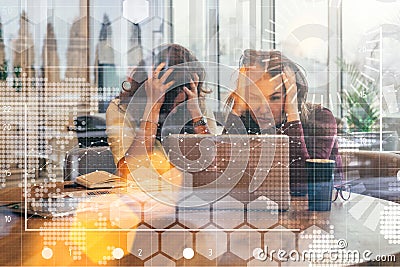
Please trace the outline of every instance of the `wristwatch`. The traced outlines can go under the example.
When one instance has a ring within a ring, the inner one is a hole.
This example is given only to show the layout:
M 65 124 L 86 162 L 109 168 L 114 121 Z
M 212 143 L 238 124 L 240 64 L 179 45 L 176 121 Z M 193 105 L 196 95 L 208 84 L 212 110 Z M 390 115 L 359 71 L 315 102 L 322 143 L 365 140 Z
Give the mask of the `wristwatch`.
M 195 121 L 193 121 L 193 127 L 201 126 L 201 125 L 203 126 L 207 125 L 207 118 L 205 116 L 201 116 L 203 117 L 199 117 L 201 118 Z

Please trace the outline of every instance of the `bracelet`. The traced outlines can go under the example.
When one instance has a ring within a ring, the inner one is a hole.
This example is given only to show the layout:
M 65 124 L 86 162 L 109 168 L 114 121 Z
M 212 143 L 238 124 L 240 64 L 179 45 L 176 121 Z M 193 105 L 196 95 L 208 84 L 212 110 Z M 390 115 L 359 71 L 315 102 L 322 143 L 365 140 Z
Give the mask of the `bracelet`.
M 285 112 L 286 116 L 297 114 L 295 115 L 300 115 L 301 113 L 299 110 L 298 112 L 292 113 L 286 113 Z
M 159 123 L 153 122 L 155 121 L 148 120 L 140 119 L 141 124 L 142 122 L 146 122 L 154 124 L 157 126 L 159 126 Z
M 208 125 L 207 124 L 207 118 L 203 116 L 201 117 L 197 120 L 193 122 L 193 127 L 204 126 Z

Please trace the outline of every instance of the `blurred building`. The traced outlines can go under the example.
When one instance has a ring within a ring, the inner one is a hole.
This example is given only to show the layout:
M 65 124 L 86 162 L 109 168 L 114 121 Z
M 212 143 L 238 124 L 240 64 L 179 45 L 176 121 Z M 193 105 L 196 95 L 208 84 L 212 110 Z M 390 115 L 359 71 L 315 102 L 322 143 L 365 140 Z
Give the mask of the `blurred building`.
M 0 80 L 5 80 L 7 77 L 7 64 L 5 52 L 5 47 L 3 33 L 3 26 L 1 22 L 0 23 Z
M 66 96 L 72 92 L 68 88 L 77 88 L 77 92 L 69 97 L 75 98 L 77 97 L 77 114 L 73 114 L 69 121 L 71 122 L 78 115 L 85 115 L 93 112 L 93 100 L 98 98 L 96 88 L 92 87 L 90 83 L 89 70 L 91 64 L 89 62 L 89 43 L 88 14 L 87 12 L 88 0 L 80 0 L 80 15 L 72 24 L 70 29 L 69 40 L 66 57 L 67 57 L 67 67 L 65 75 L 65 82 L 71 86 L 65 88 L 64 95 Z M 97 102 L 95 107 L 97 110 Z
M 24 10 L 20 17 L 20 26 L 17 38 L 13 40 L 12 46 L 14 51 L 13 58 L 14 77 L 19 77 L 23 74 L 27 78 L 31 78 L 35 77 L 34 62 L 35 55 L 34 50 L 34 44 L 30 30 L 29 26 L 31 24 Z
M 103 20 L 99 36 L 99 41 L 96 47 L 95 58 L 95 84 L 98 88 L 99 106 L 99 113 L 105 113 L 109 102 L 107 99 L 107 88 L 115 86 L 118 84 L 118 80 L 115 67 L 114 56 L 114 50 L 112 47 L 112 32 L 111 23 L 108 16 L 104 14 Z
M 88 78 L 87 72 L 88 68 L 88 60 L 87 55 L 88 47 L 87 30 L 85 26 L 86 24 L 86 18 L 77 18 L 73 23 L 70 30 L 69 42 L 67 52 L 67 68 L 65 76 L 67 78 Z
M 42 55 L 43 65 L 42 64 L 43 77 L 46 78 L 47 82 L 60 82 L 59 57 L 57 51 L 57 42 L 54 31 L 53 25 L 49 22 L 47 25 L 47 33 L 45 37 L 42 51 Z
M 143 51 L 141 41 L 141 29 L 139 25 L 131 23 L 129 29 L 128 28 L 130 39 L 129 37 L 128 43 L 127 60 L 128 66 L 137 66 L 139 63 L 143 58 Z

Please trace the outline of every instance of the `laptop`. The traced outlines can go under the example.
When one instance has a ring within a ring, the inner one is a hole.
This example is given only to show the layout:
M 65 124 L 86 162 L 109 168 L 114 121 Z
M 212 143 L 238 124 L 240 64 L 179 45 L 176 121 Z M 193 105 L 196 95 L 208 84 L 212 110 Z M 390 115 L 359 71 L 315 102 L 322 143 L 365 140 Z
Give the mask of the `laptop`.
M 178 134 L 170 135 L 163 139 L 163 147 L 171 163 L 185 173 L 184 192 L 189 185 L 192 191 L 191 195 L 196 197 L 208 203 L 219 200 L 225 196 L 229 195 L 245 204 L 261 197 L 268 199 L 277 204 L 273 208 L 283 211 L 290 208 L 289 157 L 289 138 L 285 135 L 204 135 Z

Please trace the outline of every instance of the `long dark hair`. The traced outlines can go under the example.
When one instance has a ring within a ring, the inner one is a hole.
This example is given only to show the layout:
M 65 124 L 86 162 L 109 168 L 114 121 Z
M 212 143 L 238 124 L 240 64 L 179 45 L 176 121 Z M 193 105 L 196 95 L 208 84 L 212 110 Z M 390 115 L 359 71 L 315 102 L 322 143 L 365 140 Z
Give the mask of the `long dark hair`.
M 308 90 L 308 84 L 303 70 L 300 66 L 289 59 L 280 52 L 275 50 L 267 51 L 259 51 L 251 49 L 246 49 L 243 53 L 240 59 L 239 65 L 240 73 L 239 75 L 246 75 L 246 72 L 253 66 L 261 67 L 272 77 L 279 75 L 283 72 L 285 67 L 289 67 L 295 74 L 297 90 L 298 109 L 300 112 L 301 121 L 304 122 L 308 121 L 308 117 L 310 113 L 310 107 L 306 102 Z M 236 103 L 242 104 L 246 108 L 247 112 L 250 108 L 238 94 L 235 90 L 229 95 L 226 105 L 231 106 Z M 284 95 L 286 94 L 286 89 L 284 83 L 282 87 Z M 280 121 L 275 123 L 281 123 Z
M 173 80 L 175 81 L 174 85 L 166 92 L 164 102 L 161 107 L 160 114 L 168 115 L 171 112 L 176 98 L 183 89 L 184 86 L 190 88 L 190 80 L 195 80 L 194 74 L 197 74 L 199 78 L 199 83 L 197 89 L 198 90 L 200 110 L 205 111 L 205 102 L 204 98 L 206 94 L 211 92 L 204 88 L 205 70 L 203 66 L 198 60 L 192 52 L 180 45 L 176 44 L 167 44 L 156 47 L 152 52 L 151 59 L 147 60 L 141 60 L 138 65 L 131 72 L 128 78 L 130 84 L 130 88 L 126 88 L 122 90 L 119 96 L 120 101 L 120 105 L 125 106 L 129 104 L 133 96 L 143 99 L 146 99 L 145 90 L 139 90 L 148 79 L 148 71 L 152 72 L 151 67 L 156 67 L 161 63 L 165 62 L 166 63 L 165 67 L 161 70 L 159 77 L 161 77 L 169 68 L 173 68 L 174 70 L 165 83 L 167 83 Z M 158 139 L 160 136 L 160 132 L 163 121 L 159 121 L 160 126 L 158 128 L 157 135 Z

